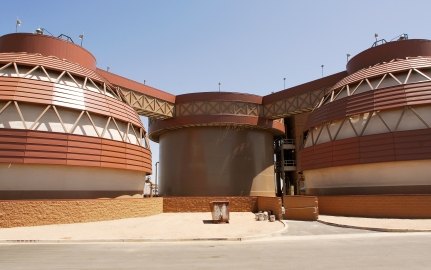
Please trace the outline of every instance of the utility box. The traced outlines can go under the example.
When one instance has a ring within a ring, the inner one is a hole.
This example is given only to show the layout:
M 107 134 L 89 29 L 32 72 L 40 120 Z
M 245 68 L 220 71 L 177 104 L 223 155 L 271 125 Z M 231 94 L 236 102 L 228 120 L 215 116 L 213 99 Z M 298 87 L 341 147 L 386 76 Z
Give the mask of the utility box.
M 214 223 L 228 223 L 229 221 L 229 201 L 213 201 L 211 202 L 210 203 L 210 207 L 212 215 L 212 219 Z

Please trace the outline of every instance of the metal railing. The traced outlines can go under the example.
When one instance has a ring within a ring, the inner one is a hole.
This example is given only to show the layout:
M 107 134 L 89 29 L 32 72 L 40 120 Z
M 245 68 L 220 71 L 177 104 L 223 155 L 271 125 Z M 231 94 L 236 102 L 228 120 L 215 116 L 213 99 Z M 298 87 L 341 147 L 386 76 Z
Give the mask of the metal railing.
M 283 139 L 281 140 L 283 144 L 290 144 L 294 145 L 295 144 L 295 140 L 293 139 Z
M 296 160 L 284 160 L 284 164 L 282 165 L 287 166 L 296 166 Z
M 296 166 L 296 160 L 284 160 L 283 163 L 280 161 L 278 161 L 274 162 L 275 167 L 281 167 L 281 164 L 283 164 L 283 166 Z
M 274 143 L 276 147 L 280 147 L 284 144 L 289 144 L 293 145 L 295 144 L 295 140 L 293 139 L 280 139 L 274 142 Z

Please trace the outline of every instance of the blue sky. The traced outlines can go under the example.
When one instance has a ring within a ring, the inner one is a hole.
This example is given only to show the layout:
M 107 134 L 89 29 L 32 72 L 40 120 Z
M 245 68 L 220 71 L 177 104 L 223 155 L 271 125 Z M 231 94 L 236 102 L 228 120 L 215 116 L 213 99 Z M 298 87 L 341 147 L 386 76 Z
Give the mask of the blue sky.
M 202 0 L 165 1 L 89 0 L 60 1 L 56 0 L 21 0 L 17 1 L 3 1 L 0 19 L 0 35 L 15 32 L 15 21 L 18 16 L 23 21 L 20 32 L 32 32 L 39 27 L 44 27 L 54 35 L 67 34 L 78 42 L 78 35 L 84 33 L 83 46 L 94 54 L 100 68 L 110 67 L 110 71 L 138 81 L 146 80 L 147 84 L 174 94 L 217 90 L 220 81 L 222 91 L 244 92 L 264 95 L 283 89 L 283 77 L 286 77 L 286 87 L 297 85 L 320 77 L 323 63 L 325 76 L 345 69 L 347 53 L 354 55 L 371 46 L 374 41 L 374 33 L 378 33 L 380 37 L 389 40 L 405 32 L 412 38 L 431 39 L 430 16 L 431 0 L 378 0 L 345 1 L 339 0 L 313 1 L 235 0 L 206 1 Z M 152 148 L 154 163 L 158 160 L 158 148 L 155 143 Z

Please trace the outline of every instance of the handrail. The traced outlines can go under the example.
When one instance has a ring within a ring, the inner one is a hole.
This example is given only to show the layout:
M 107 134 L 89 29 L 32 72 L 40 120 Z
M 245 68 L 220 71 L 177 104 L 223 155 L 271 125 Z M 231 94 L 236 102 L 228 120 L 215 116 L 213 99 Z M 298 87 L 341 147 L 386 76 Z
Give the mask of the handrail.
M 296 166 L 296 160 L 284 160 L 283 165 L 284 166 Z M 275 163 L 274 161 L 274 164 L 276 167 L 280 167 L 280 163 L 282 163 L 280 161 L 276 161 Z

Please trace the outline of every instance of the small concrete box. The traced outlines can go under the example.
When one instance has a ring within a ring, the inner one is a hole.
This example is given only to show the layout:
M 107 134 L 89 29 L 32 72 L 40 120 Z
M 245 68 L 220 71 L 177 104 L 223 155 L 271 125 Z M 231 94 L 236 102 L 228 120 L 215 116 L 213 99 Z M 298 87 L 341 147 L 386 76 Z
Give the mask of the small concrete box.
M 229 221 L 229 201 L 213 201 L 211 202 L 210 203 L 210 207 L 212 215 L 212 219 L 214 223 L 228 223 Z

